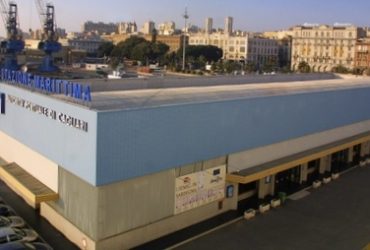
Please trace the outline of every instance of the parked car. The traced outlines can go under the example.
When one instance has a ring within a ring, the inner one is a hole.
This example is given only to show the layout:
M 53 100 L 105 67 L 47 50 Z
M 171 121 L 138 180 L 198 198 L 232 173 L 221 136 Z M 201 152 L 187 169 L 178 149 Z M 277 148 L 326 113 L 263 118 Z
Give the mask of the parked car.
M 37 242 L 35 243 L 17 242 L 7 242 L 9 243 L 1 244 L 0 246 L 0 250 L 53 250 L 49 245 L 42 243 Z
M 21 217 L 17 216 L 11 216 L 7 217 L 3 216 L 0 216 L 0 228 L 3 227 L 23 227 L 25 226 L 25 222 Z
M 35 240 L 38 238 L 38 234 L 33 230 L 27 229 L 20 229 L 16 228 L 4 227 L 5 228 L 0 228 L 0 244 L 3 244 L 9 242 L 15 241 L 30 242 Z
M 0 204 L 0 216 L 8 216 L 16 214 L 13 211 L 10 206 L 4 204 Z

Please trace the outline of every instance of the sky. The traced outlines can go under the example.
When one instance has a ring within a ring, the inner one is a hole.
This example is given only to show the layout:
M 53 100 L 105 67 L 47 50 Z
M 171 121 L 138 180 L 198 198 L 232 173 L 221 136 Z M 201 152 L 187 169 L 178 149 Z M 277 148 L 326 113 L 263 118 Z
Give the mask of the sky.
M 186 6 L 190 17 L 189 22 L 202 28 L 204 27 L 205 18 L 212 17 L 214 21 L 214 28 L 223 27 L 225 17 L 230 16 L 234 17 L 234 29 L 249 31 L 268 31 L 288 28 L 298 24 L 309 23 L 332 24 L 336 22 L 343 23 L 351 23 L 358 26 L 370 26 L 370 18 L 368 14 L 370 7 L 370 0 L 175 0 L 96 0 L 53 0 L 56 10 L 57 27 L 65 28 L 69 31 L 81 31 L 81 24 L 87 20 L 109 22 L 136 21 L 139 29 L 145 21 L 152 20 L 157 24 L 167 21 L 175 21 L 177 28 L 182 28 L 184 24 L 182 16 Z M 34 0 L 14 0 L 18 4 L 20 25 L 23 30 L 35 29 L 41 26 Z M 4 24 L 0 28 L 0 35 L 4 35 Z

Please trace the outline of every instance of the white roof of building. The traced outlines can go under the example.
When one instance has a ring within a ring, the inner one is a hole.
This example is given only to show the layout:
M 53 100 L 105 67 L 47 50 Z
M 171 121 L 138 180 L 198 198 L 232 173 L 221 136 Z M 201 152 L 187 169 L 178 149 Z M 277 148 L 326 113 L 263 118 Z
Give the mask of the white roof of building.
M 150 108 L 162 106 L 181 105 L 197 103 L 201 103 L 225 101 L 229 101 L 241 99 L 248 99 L 272 96 L 292 95 L 305 93 L 329 91 L 334 91 L 357 88 L 370 88 L 370 78 L 364 78 L 359 78 L 341 79 L 310 81 L 300 81 L 290 82 L 245 84 L 198 87 L 163 88 L 159 89 L 149 89 L 129 90 L 98 92 L 93 92 L 90 108 L 101 111 L 116 110 L 137 109 Z

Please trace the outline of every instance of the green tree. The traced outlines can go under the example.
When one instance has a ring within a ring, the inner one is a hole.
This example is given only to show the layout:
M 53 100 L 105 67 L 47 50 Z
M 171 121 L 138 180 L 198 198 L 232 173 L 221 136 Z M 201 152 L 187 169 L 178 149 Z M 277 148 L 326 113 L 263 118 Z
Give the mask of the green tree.
M 240 63 L 233 61 L 226 61 L 224 64 L 224 69 L 227 73 L 231 73 L 237 70 L 240 70 L 241 68 L 241 67 Z
M 221 61 L 216 62 L 212 63 L 212 71 L 214 71 L 218 73 L 223 73 L 225 70 L 224 63 Z
M 151 53 L 150 58 L 151 60 L 160 61 L 158 60 L 163 61 L 165 56 L 169 50 L 169 46 L 161 42 L 152 42 L 151 45 Z
M 223 55 L 223 50 L 215 46 L 209 45 L 189 45 L 187 46 L 186 47 L 186 56 L 188 57 L 192 57 L 196 60 L 198 60 L 201 55 L 204 59 L 209 62 L 216 62 L 221 59 Z M 181 47 L 178 51 L 178 56 L 182 57 L 183 50 Z
M 113 43 L 111 42 L 106 42 L 102 43 L 98 48 L 97 55 L 97 57 L 101 57 L 100 58 L 105 56 L 109 57 L 111 55 L 112 51 L 114 48 L 115 47 Z
M 349 73 L 349 72 L 348 68 L 347 68 L 342 65 L 337 65 L 337 66 L 332 68 L 332 72 L 336 73 L 340 73 L 344 74 Z
M 310 67 L 308 63 L 304 61 L 303 61 L 299 63 L 298 67 L 298 71 L 301 73 L 309 73 L 311 71 Z
M 151 46 L 150 42 L 146 41 L 136 45 L 132 50 L 130 54 L 131 54 L 129 58 L 135 60 L 140 61 L 146 64 L 148 64 L 150 59 L 151 53 L 152 53 Z
M 365 69 L 357 67 L 356 67 L 352 70 L 352 74 L 357 75 L 363 75 L 365 71 Z
M 207 62 L 209 63 L 218 61 L 222 58 L 223 54 L 223 50 L 215 46 L 207 45 L 189 45 L 187 46 L 186 47 L 186 60 L 188 64 L 195 68 L 203 68 Z M 183 53 L 183 48 L 180 48 L 177 52 L 177 57 L 182 59 Z
M 244 67 L 244 70 L 249 73 L 254 72 L 258 71 L 257 70 L 257 66 L 256 63 L 252 62 L 247 62 Z
M 292 71 L 290 67 L 288 66 L 284 66 L 284 67 L 280 69 L 282 73 L 291 73 Z
M 138 45 L 144 42 L 147 42 L 144 38 L 136 36 L 133 36 L 129 38 L 122 42 L 118 43 L 112 51 L 111 56 L 117 58 L 124 59 L 122 58 L 127 58 L 132 59 L 132 53 L 134 48 Z
M 131 59 L 143 62 L 147 64 L 151 61 L 156 61 L 163 60 L 165 54 L 168 52 L 169 48 L 166 44 L 159 42 L 152 42 L 148 41 L 143 38 L 135 36 L 133 36 L 118 44 L 113 50 L 111 54 L 115 59 L 121 60 L 125 58 Z
M 176 52 L 170 52 L 172 53 L 167 53 L 164 57 L 164 64 L 168 65 L 169 68 L 173 70 L 178 71 L 180 70 L 180 62 L 181 58 L 179 58 Z
M 267 62 L 263 64 L 262 67 L 262 71 L 265 72 L 269 73 L 273 71 L 274 71 L 274 70 L 276 67 L 276 65 L 272 63 Z

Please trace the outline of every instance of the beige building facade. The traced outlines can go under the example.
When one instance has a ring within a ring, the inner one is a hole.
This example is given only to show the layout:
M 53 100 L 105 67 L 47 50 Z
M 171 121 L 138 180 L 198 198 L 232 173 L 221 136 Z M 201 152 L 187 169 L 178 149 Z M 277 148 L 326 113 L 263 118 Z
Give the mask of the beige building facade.
M 210 34 L 206 33 L 202 33 L 190 34 L 189 39 L 189 45 L 212 45 L 217 47 L 223 50 L 223 59 L 228 60 L 238 60 L 242 61 L 246 60 L 247 56 L 248 44 L 248 36 L 246 35 L 236 36 L 232 36 L 219 32 Z
M 212 45 L 217 47 L 223 50 L 223 59 L 225 60 L 240 61 L 249 62 L 257 64 L 264 64 L 273 62 L 276 63 L 278 58 L 278 43 L 275 39 L 270 39 L 255 35 L 251 34 L 227 35 L 219 32 L 210 34 L 204 33 L 191 34 L 189 38 L 189 45 Z
M 292 69 L 297 70 L 299 63 L 304 62 L 309 64 L 311 71 L 318 72 L 326 72 L 330 71 L 336 66 L 341 65 L 349 69 L 354 68 L 355 54 L 355 47 L 357 39 L 362 36 L 361 30 L 355 26 L 343 24 L 343 25 L 338 24 L 333 26 L 309 24 L 293 27 L 292 58 Z

